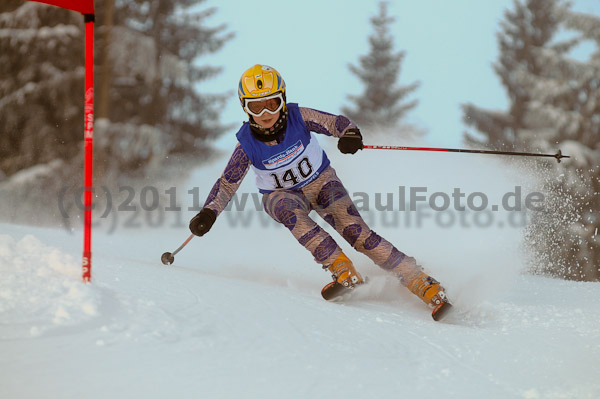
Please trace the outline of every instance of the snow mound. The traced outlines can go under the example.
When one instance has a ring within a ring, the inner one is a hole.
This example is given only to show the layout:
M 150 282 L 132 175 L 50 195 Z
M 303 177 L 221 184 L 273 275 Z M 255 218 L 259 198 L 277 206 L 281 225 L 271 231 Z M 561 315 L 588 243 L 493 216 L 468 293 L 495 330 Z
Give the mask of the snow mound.
M 27 336 L 34 337 L 42 335 L 58 327 L 71 326 L 88 320 L 98 315 L 99 295 L 94 288 L 81 282 L 81 266 L 69 255 L 46 245 L 33 236 L 27 235 L 18 241 L 7 235 L 0 235 L 0 298 L 0 339 L 10 339 Z

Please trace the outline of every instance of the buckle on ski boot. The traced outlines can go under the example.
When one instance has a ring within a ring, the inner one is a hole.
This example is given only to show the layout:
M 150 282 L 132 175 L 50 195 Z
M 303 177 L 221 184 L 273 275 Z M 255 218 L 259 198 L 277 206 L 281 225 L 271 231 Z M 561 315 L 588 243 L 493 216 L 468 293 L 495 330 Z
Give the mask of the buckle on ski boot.
M 338 283 L 342 285 L 347 288 L 353 289 L 357 285 L 362 283 L 363 281 L 357 271 L 356 273 L 358 274 L 354 274 L 348 275 L 345 279 L 341 279 L 338 275 L 334 274 L 332 276 L 333 281 Z M 348 271 L 343 269 L 340 275 L 342 275 Z
M 357 272 L 352 263 L 345 255 L 343 251 L 334 262 L 328 267 L 324 267 L 332 273 L 332 277 L 334 281 L 344 286 L 344 287 L 352 289 L 357 285 L 363 283 L 364 281 L 361 275 Z

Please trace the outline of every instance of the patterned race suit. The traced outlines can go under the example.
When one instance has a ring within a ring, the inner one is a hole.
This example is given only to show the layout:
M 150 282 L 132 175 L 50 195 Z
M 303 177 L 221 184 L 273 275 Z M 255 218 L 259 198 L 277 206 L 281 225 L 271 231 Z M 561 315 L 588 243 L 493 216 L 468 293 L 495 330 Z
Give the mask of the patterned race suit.
M 213 186 L 204 206 L 212 210 L 219 216 L 239 187 L 249 168 L 253 167 L 257 177 L 257 185 L 263 194 L 264 209 L 272 218 L 289 229 L 298 242 L 311 252 L 316 262 L 326 267 L 332 264 L 342 251 L 334 239 L 308 216 L 313 209 L 338 232 L 353 248 L 369 257 L 377 265 L 398 275 L 403 283 L 408 283 L 420 275 L 421 271 L 413 257 L 407 256 L 369 228 L 360 215 L 343 185 L 310 131 L 339 138 L 350 128 L 357 128 L 349 119 L 288 103 L 289 117 L 283 144 L 274 142 L 264 143 L 253 138 L 246 122 L 237 134 L 239 141 L 222 175 Z

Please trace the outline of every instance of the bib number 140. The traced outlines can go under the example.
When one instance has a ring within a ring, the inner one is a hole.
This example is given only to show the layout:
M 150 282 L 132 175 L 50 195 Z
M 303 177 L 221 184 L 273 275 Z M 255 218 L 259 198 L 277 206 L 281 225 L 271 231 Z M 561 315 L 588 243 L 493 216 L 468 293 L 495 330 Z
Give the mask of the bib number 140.
M 313 172 L 313 167 L 308 158 L 306 157 L 299 161 L 296 165 L 280 173 L 271 173 L 272 178 L 273 177 L 276 190 L 277 189 L 282 189 L 286 187 L 292 187 L 307 179 Z

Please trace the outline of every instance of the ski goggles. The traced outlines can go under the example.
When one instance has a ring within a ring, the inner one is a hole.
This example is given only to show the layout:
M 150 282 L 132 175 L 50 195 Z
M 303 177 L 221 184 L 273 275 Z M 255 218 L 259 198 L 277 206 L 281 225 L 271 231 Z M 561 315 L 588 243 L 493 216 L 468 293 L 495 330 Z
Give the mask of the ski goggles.
M 258 117 L 262 116 L 265 112 L 269 112 L 271 114 L 275 114 L 280 111 L 283 107 L 284 103 L 283 96 L 281 92 L 265 97 L 253 99 L 246 99 L 245 101 L 244 110 L 249 114 L 253 116 Z

